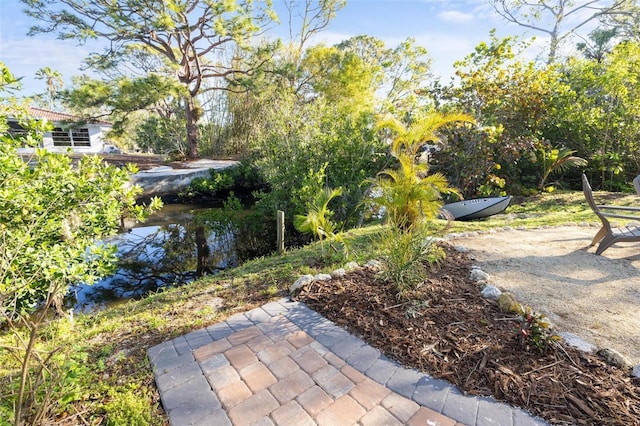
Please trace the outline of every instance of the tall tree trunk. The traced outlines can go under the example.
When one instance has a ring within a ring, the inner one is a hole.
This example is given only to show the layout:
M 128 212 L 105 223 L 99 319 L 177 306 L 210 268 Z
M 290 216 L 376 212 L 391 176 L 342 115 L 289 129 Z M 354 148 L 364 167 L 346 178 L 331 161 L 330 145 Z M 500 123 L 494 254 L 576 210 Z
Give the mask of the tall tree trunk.
M 549 54 L 547 62 L 547 65 L 551 65 L 555 62 L 558 50 L 560 44 L 559 27 L 560 22 L 558 21 L 554 26 L 554 28 L 549 32 L 550 38 L 550 43 Z
M 198 124 L 201 114 L 201 110 L 197 103 L 196 99 L 193 97 L 189 97 L 185 103 L 185 114 L 187 138 L 187 159 L 191 160 L 200 158 L 198 145 L 199 139 L 199 133 Z
M 549 55 L 547 61 L 547 65 L 552 65 L 556 60 L 557 51 L 559 43 L 558 39 L 553 34 L 550 43 Z

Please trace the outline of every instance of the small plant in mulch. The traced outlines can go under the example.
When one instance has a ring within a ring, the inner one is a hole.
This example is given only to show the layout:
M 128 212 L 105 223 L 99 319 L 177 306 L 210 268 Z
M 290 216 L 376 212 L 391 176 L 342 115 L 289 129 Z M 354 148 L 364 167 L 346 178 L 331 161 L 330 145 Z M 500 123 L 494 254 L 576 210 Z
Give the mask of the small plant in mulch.
M 396 226 L 390 225 L 381 233 L 378 242 L 382 256 L 381 260 L 384 266 L 381 274 L 382 278 L 394 284 L 399 296 L 405 296 L 422 283 L 427 272 L 427 265 L 436 265 L 445 258 L 445 254 L 437 245 L 433 244 L 434 240 L 428 237 L 425 231 L 420 226 L 413 226 L 405 230 Z
M 534 349 L 541 353 L 546 353 L 550 343 L 562 339 L 552 332 L 551 323 L 547 317 L 542 313 L 534 312 L 530 306 L 525 306 L 517 304 L 514 312 L 518 314 L 518 333 L 521 346 L 529 353 Z

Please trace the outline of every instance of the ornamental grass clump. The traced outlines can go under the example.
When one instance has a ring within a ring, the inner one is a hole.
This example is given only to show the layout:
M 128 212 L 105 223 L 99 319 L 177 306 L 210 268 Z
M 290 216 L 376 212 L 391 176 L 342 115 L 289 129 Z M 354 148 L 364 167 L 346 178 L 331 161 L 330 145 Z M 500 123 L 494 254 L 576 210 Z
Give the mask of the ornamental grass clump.
M 408 291 L 416 289 L 424 280 L 427 270 L 426 265 L 437 263 L 444 259 L 445 254 L 437 245 L 433 244 L 434 239 L 428 236 L 424 229 L 420 229 L 416 226 L 406 229 L 391 224 L 383 229 L 378 241 L 382 255 L 383 270 L 381 274 L 382 278 L 393 283 L 400 297 L 406 295 Z

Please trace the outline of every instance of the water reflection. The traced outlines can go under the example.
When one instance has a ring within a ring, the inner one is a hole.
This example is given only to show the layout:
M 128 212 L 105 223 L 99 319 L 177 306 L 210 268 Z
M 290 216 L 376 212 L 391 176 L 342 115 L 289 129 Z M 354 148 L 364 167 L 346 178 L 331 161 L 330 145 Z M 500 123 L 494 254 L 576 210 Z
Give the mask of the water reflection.
M 216 209 L 196 209 L 192 207 L 169 205 L 141 226 L 135 226 L 107 241 L 117 246 L 119 259 L 117 272 L 113 275 L 105 278 L 91 286 L 83 284 L 72 287 L 67 303 L 69 307 L 73 306 L 76 312 L 87 312 L 105 307 L 109 304 L 123 299 L 138 298 L 166 286 L 181 285 L 201 276 L 234 266 L 238 263 L 234 225 L 230 220 L 222 220 L 220 214 L 216 214 Z

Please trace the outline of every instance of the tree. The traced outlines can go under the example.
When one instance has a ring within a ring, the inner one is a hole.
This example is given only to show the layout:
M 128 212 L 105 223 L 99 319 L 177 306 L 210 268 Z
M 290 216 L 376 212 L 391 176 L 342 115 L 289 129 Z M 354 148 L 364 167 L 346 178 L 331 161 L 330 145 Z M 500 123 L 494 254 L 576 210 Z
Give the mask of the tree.
M 618 31 L 616 28 L 606 29 L 597 28 L 589 33 L 589 40 L 577 43 L 576 47 L 587 59 L 594 60 L 598 62 L 602 62 L 607 54 L 611 53 L 613 48 L 612 43 L 614 41 Z
M 304 93 L 316 94 L 321 93 L 332 102 L 343 102 L 351 106 L 352 111 L 361 108 L 376 111 L 408 112 L 420 105 L 419 95 L 426 91 L 427 84 L 431 76 L 430 71 L 431 61 L 428 57 L 426 49 L 415 45 L 415 41 L 409 38 L 395 48 L 386 48 L 383 42 L 375 38 L 367 36 L 357 36 L 330 47 L 320 45 L 308 49 L 301 63 L 300 73 L 305 77 L 301 80 L 311 88 Z
M 373 111 L 375 102 L 374 70 L 367 66 L 359 56 L 347 51 L 341 51 L 335 47 L 326 47 L 320 44 L 307 50 L 302 66 L 309 76 L 306 81 L 311 85 L 314 96 L 321 94 L 328 103 L 336 105 L 343 111 L 347 111 L 356 115 L 365 111 Z
M 165 117 L 163 118 L 152 115 L 145 118 L 135 126 L 135 131 L 134 136 L 135 146 L 144 152 L 159 154 L 172 154 L 173 159 L 177 159 L 186 157 L 186 147 L 184 142 L 183 121 L 180 116 Z
M 561 68 L 562 90 L 555 90 L 553 101 L 549 106 L 548 115 L 542 128 L 547 139 L 563 141 L 566 147 L 575 151 L 579 156 L 589 160 L 589 166 L 600 175 L 602 188 L 622 189 L 640 170 L 640 70 L 640 45 L 635 42 L 624 42 L 617 45 L 610 54 L 606 55 L 602 62 L 581 58 L 570 58 Z
M 260 55 L 252 56 L 260 61 L 249 64 L 241 57 L 234 57 L 231 61 L 221 62 L 220 55 L 225 49 L 237 46 L 247 50 L 251 48 L 251 40 L 276 18 L 269 1 L 264 3 L 264 8 L 256 7 L 254 1 L 240 0 L 217 1 L 213 0 L 154 1 L 97 0 L 90 2 L 79 0 L 62 0 L 56 3 L 42 0 L 22 0 L 27 6 L 26 14 L 44 23 L 44 26 L 34 26 L 29 30 L 30 35 L 42 32 L 57 32 L 61 39 L 76 39 L 82 41 L 88 38 L 104 39 L 111 43 L 102 55 L 106 62 L 117 63 L 118 56 L 127 48 L 144 48 L 160 56 L 171 69 L 174 77 L 184 86 L 187 145 L 189 158 L 198 158 L 198 122 L 202 115 L 202 110 L 198 102 L 198 95 L 205 90 L 229 90 L 228 82 L 252 73 L 262 65 L 264 59 Z M 204 82 L 215 79 L 215 84 L 205 87 Z
M 77 77 L 73 79 L 73 87 L 68 90 L 64 90 L 59 93 L 59 97 L 66 106 L 82 117 L 94 119 L 104 119 L 108 117 L 113 124 L 112 133 L 118 135 L 128 131 L 128 125 L 135 112 L 143 112 L 152 113 L 163 118 L 173 115 L 175 104 L 179 104 L 179 100 L 171 104 L 174 99 L 185 100 L 183 87 L 178 84 L 173 80 L 159 74 L 149 74 L 143 77 L 132 79 L 124 77 L 108 82 L 87 77 Z
M 475 117 L 479 124 L 477 128 L 458 128 L 448 133 L 447 143 L 433 156 L 438 166 L 446 169 L 450 181 L 464 192 L 465 196 L 480 195 L 492 195 L 507 188 L 511 193 L 520 193 L 523 189 L 535 188 L 539 180 L 529 159 L 544 142 L 543 132 L 556 91 L 560 91 L 563 84 L 561 76 L 554 66 L 536 67 L 534 63 L 521 60 L 521 52 L 527 47 L 526 43 L 521 44 L 513 37 L 498 39 L 492 31 L 490 42 L 479 44 L 471 54 L 455 64 L 459 84 L 445 87 L 439 97 L 443 104 L 443 109 L 450 108 L 455 111 L 466 111 Z
M 640 42 L 640 6 L 636 0 L 622 0 L 619 8 L 613 13 L 608 14 L 603 17 L 603 24 L 608 28 L 615 28 L 618 36 L 625 40 Z
M 63 88 L 64 82 L 60 73 L 60 72 L 53 70 L 49 67 L 45 67 L 40 69 L 36 72 L 36 78 L 41 80 L 45 80 L 48 94 L 49 108 L 52 109 L 54 108 L 54 103 L 55 97 L 59 90 Z
M 572 0 L 489 0 L 496 12 L 508 21 L 519 25 L 548 35 L 550 39 L 549 44 L 548 65 L 556 61 L 560 44 L 578 30 L 590 22 L 607 16 L 616 14 L 623 6 L 626 0 L 615 0 L 611 2 L 603 0 L 580 0 L 576 2 Z
M 283 51 L 287 71 L 286 75 L 289 81 L 290 87 L 296 93 L 300 90 L 301 86 L 299 79 L 301 76 L 300 71 L 303 54 L 308 44 L 313 37 L 326 28 L 335 17 L 338 10 L 342 9 L 346 3 L 346 0 L 282 0 L 288 12 L 289 39 Z
M 428 57 L 427 50 L 423 47 L 415 45 L 415 40 L 410 37 L 394 48 L 386 48 L 383 42 L 370 36 L 356 36 L 340 43 L 336 46 L 339 50 L 352 53 L 359 57 L 373 74 L 372 82 L 374 91 L 379 102 L 376 106 L 376 111 L 385 111 L 394 113 L 403 112 L 408 112 L 420 105 L 420 95 L 425 93 L 428 83 L 432 76 L 430 71 L 432 60 Z

